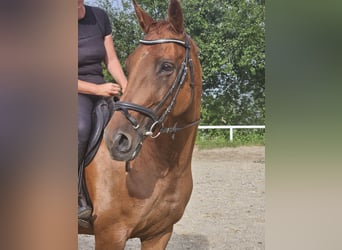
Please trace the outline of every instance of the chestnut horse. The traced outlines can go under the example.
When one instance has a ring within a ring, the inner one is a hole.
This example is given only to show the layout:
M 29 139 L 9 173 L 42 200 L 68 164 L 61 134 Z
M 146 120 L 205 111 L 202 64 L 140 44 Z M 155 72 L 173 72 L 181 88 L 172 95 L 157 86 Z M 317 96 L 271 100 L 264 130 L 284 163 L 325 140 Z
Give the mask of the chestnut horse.
M 114 113 L 104 131 L 104 136 L 96 156 L 85 170 L 85 178 L 89 194 L 93 207 L 92 224 L 88 229 L 79 227 L 79 233 L 95 235 L 96 249 L 124 249 L 126 242 L 129 238 L 140 238 L 142 249 L 165 249 L 173 230 L 173 225 L 182 217 L 192 191 L 191 161 L 200 115 L 200 107 L 202 88 L 202 73 L 196 46 L 184 30 L 182 9 L 178 0 L 171 0 L 168 11 L 168 19 L 156 22 L 133 1 L 139 23 L 145 34 L 144 40 L 140 40 L 140 44 L 127 59 L 128 86 L 120 101 L 114 104 Z

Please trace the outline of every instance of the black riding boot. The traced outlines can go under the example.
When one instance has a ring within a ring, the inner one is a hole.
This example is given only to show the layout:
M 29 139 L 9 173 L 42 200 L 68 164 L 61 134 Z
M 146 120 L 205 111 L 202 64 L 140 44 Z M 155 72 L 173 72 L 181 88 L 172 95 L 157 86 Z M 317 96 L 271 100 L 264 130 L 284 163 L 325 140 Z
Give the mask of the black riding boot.
M 87 220 L 89 219 L 92 213 L 92 209 L 91 208 L 87 203 L 87 202 L 82 185 L 83 179 L 83 171 L 84 166 L 83 159 L 87 148 L 87 144 L 83 144 L 79 143 L 78 146 L 78 219 Z

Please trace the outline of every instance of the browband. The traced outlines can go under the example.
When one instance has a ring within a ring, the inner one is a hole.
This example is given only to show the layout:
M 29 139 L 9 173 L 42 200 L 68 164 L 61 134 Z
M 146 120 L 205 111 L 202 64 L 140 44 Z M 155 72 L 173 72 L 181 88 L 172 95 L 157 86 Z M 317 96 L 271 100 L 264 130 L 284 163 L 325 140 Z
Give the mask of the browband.
M 176 43 L 182 45 L 184 47 L 186 47 L 186 43 L 183 41 L 175 39 L 158 39 L 156 40 L 139 40 L 140 43 L 147 45 L 152 45 L 164 43 Z

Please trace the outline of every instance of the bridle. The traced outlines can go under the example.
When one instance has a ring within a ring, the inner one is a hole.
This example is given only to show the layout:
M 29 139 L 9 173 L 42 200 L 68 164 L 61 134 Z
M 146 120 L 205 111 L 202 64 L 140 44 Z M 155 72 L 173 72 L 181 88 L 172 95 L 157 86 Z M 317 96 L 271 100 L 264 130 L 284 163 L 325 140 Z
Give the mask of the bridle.
M 113 109 L 115 111 L 119 111 L 124 114 L 126 118 L 131 124 L 135 130 L 139 130 L 141 127 L 135 118 L 130 115 L 128 111 L 132 110 L 143 114 L 151 119 L 152 125 L 147 129 L 143 129 L 140 133 L 141 141 L 135 151 L 136 152 L 140 149 L 143 140 L 148 136 L 154 139 L 158 137 L 162 133 L 171 133 L 173 134 L 181 130 L 197 125 L 200 121 L 199 119 L 188 124 L 182 127 L 177 127 L 177 122 L 173 127 L 167 128 L 163 127 L 163 122 L 167 116 L 172 110 L 176 102 L 176 99 L 180 91 L 184 84 L 188 69 L 190 69 L 190 85 L 192 93 L 192 98 L 189 107 L 193 101 L 194 91 L 194 79 L 193 64 L 190 55 L 190 39 L 188 35 L 185 35 L 185 41 L 174 39 L 141 40 L 139 40 L 140 43 L 146 45 L 153 45 L 167 43 L 174 43 L 183 46 L 185 49 L 185 56 L 175 80 L 164 97 L 153 109 L 132 103 L 120 101 L 115 102 Z M 158 118 L 157 112 L 166 102 L 170 98 L 172 98 L 168 106 Z M 158 125 L 162 125 L 159 130 L 156 134 L 155 132 L 158 126 Z M 133 154 L 132 159 L 136 156 Z
M 174 39 L 143 40 L 139 40 L 140 43 L 147 45 L 152 45 L 166 43 L 174 43 L 178 44 L 182 46 L 186 49 L 185 56 L 180 69 L 177 75 L 175 80 L 170 88 L 166 94 L 156 107 L 152 109 L 139 105 L 132 103 L 119 101 L 115 102 L 114 107 L 114 111 L 119 111 L 123 113 L 127 119 L 132 125 L 135 130 L 140 129 L 140 124 L 129 114 L 128 110 L 132 110 L 143 114 L 151 119 L 153 123 L 148 130 L 144 131 L 144 136 L 151 136 L 152 138 L 156 138 L 162 133 L 174 133 L 178 131 L 195 125 L 199 123 L 199 119 L 185 126 L 180 128 L 175 126 L 171 128 L 166 128 L 162 127 L 156 135 L 153 135 L 153 132 L 157 125 L 162 124 L 166 117 L 168 113 L 170 113 L 174 106 L 178 95 L 185 81 L 188 69 L 188 64 L 190 71 L 190 86 L 192 90 L 192 97 L 193 99 L 194 76 L 192 60 L 190 56 L 190 41 L 188 35 L 185 36 L 185 41 Z M 156 113 L 164 104 L 170 97 L 174 93 L 175 93 L 172 97 L 172 99 L 170 103 L 163 113 L 158 117 Z

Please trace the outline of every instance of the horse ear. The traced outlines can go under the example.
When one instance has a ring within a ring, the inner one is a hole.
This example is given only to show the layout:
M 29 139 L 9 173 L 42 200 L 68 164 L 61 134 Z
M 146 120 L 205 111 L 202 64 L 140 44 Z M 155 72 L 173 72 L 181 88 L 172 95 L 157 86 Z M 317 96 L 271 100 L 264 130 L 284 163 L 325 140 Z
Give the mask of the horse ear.
M 136 0 L 133 0 L 133 3 L 136 14 L 137 17 L 140 25 L 142 29 L 145 34 L 148 33 L 149 26 L 154 22 L 153 18 L 151 17 L 143 10 L 141 8 L 137 3 Z
M 168 18 L 170 22 L 174 27 L 178 33 L 183 33 L 184 29 L 183 19 L 183 15 L 181 5 L 179 1 L 177 0 L 171 0 L 169 5 L 168 12 Z

